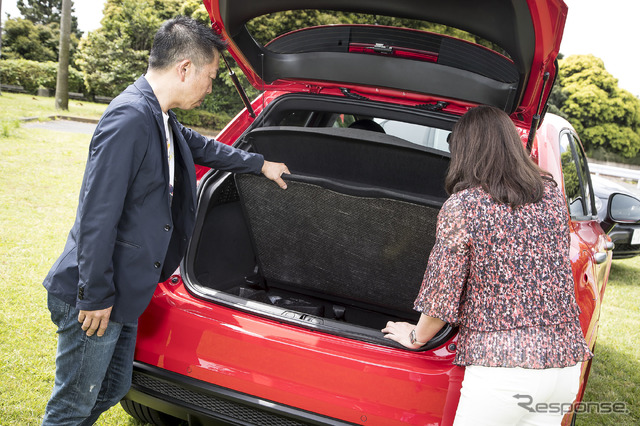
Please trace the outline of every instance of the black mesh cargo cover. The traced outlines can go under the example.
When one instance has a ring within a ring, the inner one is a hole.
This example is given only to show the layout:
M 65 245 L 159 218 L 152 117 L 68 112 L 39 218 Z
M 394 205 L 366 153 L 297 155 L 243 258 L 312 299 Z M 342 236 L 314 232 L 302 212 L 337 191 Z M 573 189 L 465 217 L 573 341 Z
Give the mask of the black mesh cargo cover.
M 281 283 L 346 302 L 350 300 L 359 305 L 371 305 L 404 312 L 411 311 L 426 267 L 427 259 L 435 240 L 435 228 L 438 208 L 386 197 L 356 196 L 353 189 L 348 194 L 324 187 L 316 183 L 303 182 L 304 178 L 288 179 L 288 190 L 283 190 L 266 178 L 252 175 L 237 175 L 236 179 L 238 190 L 249 225 L 259 265 L 267 282 Z

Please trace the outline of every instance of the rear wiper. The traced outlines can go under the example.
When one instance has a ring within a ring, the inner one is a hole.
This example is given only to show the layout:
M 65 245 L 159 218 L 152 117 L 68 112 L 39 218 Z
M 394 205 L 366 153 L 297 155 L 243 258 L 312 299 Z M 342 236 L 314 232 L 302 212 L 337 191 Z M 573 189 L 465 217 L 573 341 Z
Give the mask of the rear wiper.
M 370 100 L 367 97 L 357 94 L 346 88 L 340 88 L 340 90 L 344 96 L 351 99 L 364 100 Z
M 450 103 L 442 101 L 438 101 L 434 103 L 420 104 L 414 105 L 414 107 L 422 109 L 429 111 L 440 111 L 447 107 Z

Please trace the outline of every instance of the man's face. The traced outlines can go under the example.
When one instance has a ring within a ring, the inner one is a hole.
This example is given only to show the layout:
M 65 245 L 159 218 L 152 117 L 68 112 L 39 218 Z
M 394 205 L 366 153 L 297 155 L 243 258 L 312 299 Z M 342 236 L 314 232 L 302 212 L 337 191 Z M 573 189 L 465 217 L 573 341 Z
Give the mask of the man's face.
M 183 89 L 183 93 L 181 94 L 182 102 L 181 109 L 189 110 L 197 107 L 201 105 L 206 95 L 212 92 L 212 80 L 216 78 L 219 62 L 219 54 L 216 50 L 212 63 L 197 67 L 191 62 L 190 67 L 186 72 Z

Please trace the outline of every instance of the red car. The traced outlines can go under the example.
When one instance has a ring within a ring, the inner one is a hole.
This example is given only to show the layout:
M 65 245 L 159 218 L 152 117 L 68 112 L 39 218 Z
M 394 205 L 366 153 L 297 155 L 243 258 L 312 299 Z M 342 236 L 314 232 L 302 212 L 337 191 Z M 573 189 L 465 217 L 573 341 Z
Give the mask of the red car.
M 122 404 L 132 416 L 154 424 L 172 424 L 182 419 L 194 424 L 221 423 L 267 425 L 334 424 L 399 425 L 451 424 L 455 414 L 464 369 L 452 364 L 456 348 L 457 328 L 447 325 L 420 351 L 407 350 L 384 338 L 380 330 L 388 320 L 416 321 L 419 314 L 412 309 L 434 240 L 436 216 L 447 195 L 442 187 L 449 160 L 447 138 L 455 121 L 469 108 L 481 104 L 495 105 L 510 113 L 532 155 L 563 186 L 568 172 L 578 185 L 579 206 L 571 210 L 571 256 L 582 329 L 591 348 L 595 344 L 600 307 L 610 268 L 611 244 L 597 222 L 586 160 L 578 142 L 572 140 L 572 162 L 564 166 L 557 134 L 535 133 L 557 71 L 556 61 L 568 8 L 561 0 L 452 0 L 444 2 L 339 0 L 204 0 L 214 28 L 229 42 L 229 51 L 252 84 L 263 92 L 219 134 L 220 141 L 263 154 L 271 161 L 285 162 L 291 171 L 286 192 L 261 177 L 199 169 L 199 205 L 196 228 L 180 270 L 159 287 L 140 321 L 132 388 Z M 298 28 L 263 44 L 250 33 L 254 17 L 305 7 L 342 17 L 341 24 Z M 459 38 L 420 30 L 423 20 L 461 29 Z M 370 17 L 370 23 L 344 24 L 349 16 Z M 591 363 L 585 363 L 580 398 L 583 393 Z M 414 29 L 392 26 L 397 22 Z

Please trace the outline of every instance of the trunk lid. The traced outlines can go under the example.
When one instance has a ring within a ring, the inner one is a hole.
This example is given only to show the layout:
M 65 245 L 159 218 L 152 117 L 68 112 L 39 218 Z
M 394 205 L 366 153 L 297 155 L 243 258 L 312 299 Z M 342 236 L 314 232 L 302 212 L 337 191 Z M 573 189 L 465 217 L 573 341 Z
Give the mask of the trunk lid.
M 503 109 L 521 121 L 530 122 L 536 112 L 542 96 L 542 106 L 552 86 L 543 84 L 543 77 L 547 72 L 552 82 L 556 72 L 555 60 L 558 53 L 568 9 L 562 0 L 452 0 L 445 2 L 429 2 L 410 0 L 383 1 L 359 0 L 318 0 L 303 2 L 296 0 L 203 0 L 215 29 L 229 41 L 229 50 L 253 85 L 260 90 L 317 91 L 345 88 L 362 93 L 384 93 L 397 98 L 421 99 L 425 102 L 441 99 L 461 105 L 489 104 Z M 354 13 L 367 14 L 387 24 L 400 25 L 356 25 L 348 24 L 301 27 L 262 43 L 254 38 L 247 25 L 254 18 L 273 13 L 300 9 L 330 11 L 343 17 Z M 415 27 L 422 20 L 466 31 L 491 43 L 490 48 L 458 38 L 405 27 L 408 21 Z

